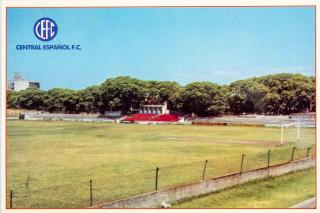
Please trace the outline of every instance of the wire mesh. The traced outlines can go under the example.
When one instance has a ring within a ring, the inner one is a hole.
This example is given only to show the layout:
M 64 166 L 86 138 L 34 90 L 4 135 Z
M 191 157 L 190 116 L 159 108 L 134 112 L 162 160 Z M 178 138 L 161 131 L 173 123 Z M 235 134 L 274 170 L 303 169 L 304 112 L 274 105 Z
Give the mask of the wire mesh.
M 264 152 L 266 153 L 260 153 L 255 155 L 253 154 L 249 154 L 245 155 L 243 165 L 243 171 L 255 170 L 255 169 L 267 167 L 268 165 L 268 152 Z M 271 155 L 271 152 L 270 153 Z
M 194 163 L 185 164 L 181 166 L 174 166 L 160 167 L 159 172 L 159 176 L 158 183 L 159 189 L 162 189 L 167 188 L 172 186 L 176 186 L 181 184 L 196 181 L 201 179 L 203 167 L 203 161 L 199 161 Z
M 286 143 L 292 143 L 296 146 L 307 147 L 315 143 L 315 129 L 314 127 L 310 127 L 310 125 L 302 124 L 289 124 L 283 126 L 283 141 Z
M 7 208 L 10 204 L 10 190 L 13 190 L 13 208 L 80 208 L 90 206 L 90 187 L 89 180 L 92 179 L 92 195 L 93 205 L 103 202 L 124 198 L 155 190 L 156 186 L 156 167 L 138 172 L 125 175 L 111 175 L 101 178 L 88 177 L 87 181 L 83 181 L 76 183 L 68 183 L 47 187 L 37 186 L 37 181 L 31 179 L 26 183 L 16 184 L 9 187 L 6 198 Z M 158 182 L 158 190 L 169 188 L 203 179 L 208 179 L 234 173 L 239 173 L 241 169 L 241 165 L 242 153 L 238 155 L 222 158 L 209 159 L 180 165 L 164 166 L 159 165 Z M 306 147 L 296 147 L 293 154 L 293 147 L 288 145 L 270 150 L 269 160 L 270 166 L 288 162 L 291 160 L 296 160 L 314 156 L 315 152 L 314 146 Z M 244 153 L 242 169 L 243 172 L 260 168 L 268 167 L 268 149 L 262 152 L 252 153 Z
M 302 148 L 296 147 L 292 157 L 294 158 L 291 160 L 297 160 L 307 158 L 308 153 L 306 152 L 308 152 L 308 148 L 306 149 L 307 148 Z
M 315 146 L 311 145 L 313 146 L 308 147 L 310 150 L 308 154 L 308 157 L 315 157 L 316 155 L 316 151 Z
M 62 185 L 50 187 L 41 190 L 31 191 L 27 193 L 21 193 L 14 190 L 13 197 L 14 208 L 78 208 L 88 206 L 88 202 L 83 202 L 88 200 L 88 194 L 89 196 L 88 190 L 85 183 L 73 183 L 75 184 Z
M 271 150 L 270 155 L 270 166 L 271 166 L 275 165 L 289 162 L 291 159 L 292 147 L 290 146 L 285 146 L 285 147 L 277 149 L 275 149 Z
M 205 179 L 207 179 L 221 176 L 229 174 L 236 173 L 240 172 L 241 160 L 241 155 L 237 156 L 235 156 L 227 158 L 211 159 L 208 160 L 207 168 L 206 170 Z
M 147 192 L 153 191 L 155 186 L 155 171 L 151 170 L 150 171 L 146 171 L 139 173 L 132 174 L 123 176 L 112 177 L 103 179 L 93 180 L 93 203 L 95 204 L 107 201 L 114 200 Z

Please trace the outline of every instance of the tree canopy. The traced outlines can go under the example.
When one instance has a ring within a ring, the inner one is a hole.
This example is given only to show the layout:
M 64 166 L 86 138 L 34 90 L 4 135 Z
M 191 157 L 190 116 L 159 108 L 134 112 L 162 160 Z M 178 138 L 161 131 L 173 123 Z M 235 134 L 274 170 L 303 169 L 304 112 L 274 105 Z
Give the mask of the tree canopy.
M 213 83 L 209 82 L 194 82 L 186 85 L 182 93 L 183 107 L 183 111 L 189 113 L 195 113 L 199 115 L 216 115 L 223 114 L 227 108 L 226 97 L 227 90 L 223 87 Z
M 20 91 L 8 91 L 7 96 L 7 104 L 8 108 L 13 108 L 48 111 L 48 112 L 79 113 L 83 112 L 90 113 L 102 113 L 105 111 L 115 111 L 120 110 L 124 113 L 132 112 L 138 109 L 141 104 L 147 101 L 154 103 L 162 103 L 167 100 L 169 109 L 183 113 L 195 113 L 201 116 L 214 116 L 222 114 L 262 113 L 271 114 L 287 114 L 301 112 L 309 112 L 315 110 L 315 78 L 306 76 L 299 74 L 293 74 L 283 73 L 235 81 L 229 85 L 220 85 L 210 82 L 194 82 L 183 86 L 173 81 L 146 81 L 126 76 L 122 76 L 108 79 L 100 85 L 89 87 L 81 90 L 77 90 L 54 88 L 46 91 L 37 89 L 28 89 Z

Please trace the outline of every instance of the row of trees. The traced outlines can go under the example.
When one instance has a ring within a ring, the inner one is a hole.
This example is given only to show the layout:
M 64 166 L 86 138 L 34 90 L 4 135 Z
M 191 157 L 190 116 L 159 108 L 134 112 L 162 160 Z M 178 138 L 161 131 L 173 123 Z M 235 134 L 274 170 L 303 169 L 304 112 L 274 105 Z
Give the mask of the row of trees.
M 34 89 L 29 89 L 17 92 L 15 91 L 8 91 L 7 103 L 9 108 L 18 108 L 47 111 L 50 112 L 79 113 L 83 112 L 92 113 L 121 110 L 125 113 L 132 111 L 139 108 L 140 104 L 149 99 L 161 103 L 167 100 L 169 109 L 185 113 L 195 113 L 201 116 L 217 115 L 227 113 L 235 114 L 248 113 L 285 114 L 300 112 L 314 111 L 315 107 L 315 81 L 314 77 L 309 77 L 299 74 L 276 74 L 232 82 L 230 85 L 220 85 L 210 82 L 195 82 L 182 86 L 175 82 L 163 81 L 145 81 L 125 76 L 107 79 L 104 83 L 81 90 L 75 90 L 55 88 L 47 91 Z

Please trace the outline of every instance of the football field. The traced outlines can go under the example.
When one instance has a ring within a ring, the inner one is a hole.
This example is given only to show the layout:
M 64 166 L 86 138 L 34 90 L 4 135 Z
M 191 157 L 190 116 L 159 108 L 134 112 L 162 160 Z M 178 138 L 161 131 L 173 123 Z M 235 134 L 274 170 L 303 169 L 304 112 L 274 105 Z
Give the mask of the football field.
M 81 207 L 88 207 L 90 203 L 89 181 L 92 180 L 93 204 L 105 201 L 117 199 L 155 190 L 155 168 L 159 167 L 159 176 L 158 189 L 161 189 L 199 180 L 203 177 L 203 169 L 204 161 L 208 160 L 205 178 L 214 177 L 234 172 L 238 172 L 240 168 L 241 155 L 245 153 L 244 170 L 266 166 L 267 152 L 271 149 L 271 164 L 289 161 L 292 154 L 292 147 L 297 146 L 294 158 L 302 158 L 306 156 L 306 148 L 315 143 L 315 128 L 300 128 L 300 142 L 296 141 L 296 128 L 285 130 L 285 144 L 279 147 L 281 128 L 222 126 L 166 125 L 144 125 L 105 123 L 66 122 L 52 121 L 24 121 L 16 120 L 7 122 L 7 172 L 8 189 L 13 191 L 13 204 L 15 208 L 24 207 L 66 207 L 70 208 Z M 310 155 L 315 151 L 311 148 Z

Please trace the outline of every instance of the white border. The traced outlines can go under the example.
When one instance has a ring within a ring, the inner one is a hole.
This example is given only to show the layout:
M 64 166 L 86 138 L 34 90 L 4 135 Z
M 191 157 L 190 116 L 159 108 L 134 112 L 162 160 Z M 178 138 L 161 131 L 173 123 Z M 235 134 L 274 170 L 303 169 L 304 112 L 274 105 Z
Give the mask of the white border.
M 5 151 L 5 125 L 6 120 L 5 115 L 5 99 L 6 81 L 5 77 L 6 45 L 6 7 L 52 7 L 85 6 L 92 7 L 96 6 L 115 7 L 142 6 L 177 6 L 181 7 L 186 6 L 266 6 L 317 5 L 317 28 L 318 30 L 320 21 L 319 16 L 319 1 L 313 0 L 298 0 L 294 1 L 290 0 L 275 0 L 263 1 L 229 0 L 201 0 L 197 1 L 191 0 L 161 0 L 117 0 L 104 1 L 98 0 L 72 0 L 68 1 L 56 0 L 45 0 L 39 1 L 32 0 L 28 1 L 22 0 L 3 0 L 1 7 L 1 56 L 1 74 L 0 78 L 1 82 L 1 93 L 0 117 L 1 121 L 0 125 L 1 131 L 1 190 L 1 208 L 0 212 L 51 212 L 55 211 L 64 212 L 132 212 L 165 212 L 215 212 L 264 212 L 315 212 L 320 210 L 309 210 L 304 209 L 300 210 L 292 210 L 273 209 L 269 210 L 245 209 L 199 209 L 191 210 L 168 209 L 164 210 L 158 209 L 153 210 L 147 209 L 128 210 L 124 209 L 118 209 L 90 210 L 86 209 L 82 210 L 44 210 L 42 209 L 38 210 L 34 209 L 24 210 L 5 210 L 5 186 L 5 180 L 4 176 L 5 170 Z M 317 72 L 317 103 L 319 103 L 320 95 L 320 77 Z M 319 68 L 319 41 L 317 41 L 317 55 L 316 59 L 317 63 L 317 71 Z M 317 190 L 319 195 L 320 187 L 319 174 L 317 180 Z M 317 113 L 317 127 L 320 124 L 318 113 Z M 317 171 L 319 171 L 320 166 L 318 157 L 317 166 Z M 316 105 L 317 111 L 319 113 L 320 108 L 319 104 Z M 317 135 L 320 136 L 320 130 L 317 128 Z M 320 150 L 320 146 L 317 146 L 317 154 Z M 318 209 L 320 204 L 318 200 Z M 318 136 L 317 138 L 317 143 L 318 145 Z M 317 34 L 319 36 L 318 31 Z
M 200 0 L 196 1 L 192 0 L 138 0 L 110 0 L 106 1 L 102 0 L 68 0 L 70 1 L 62 0 L 8 0 L 4 0 L 3 3 L 7 6 L 60 6 L 98 6 L 124 6 L 122 7 L 131 6 L 266 6 L 297 5 L 314 5 L 318 2 L 314 0 L 298 0 L 294 1 L 290 0 L 273 0 L 265 1 L 231 0 Z

